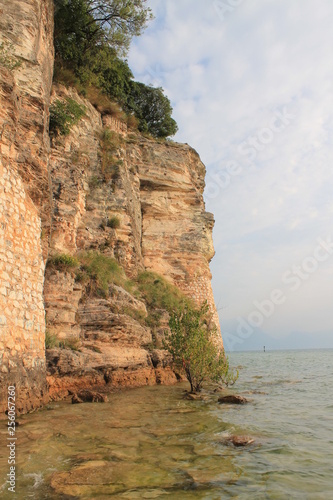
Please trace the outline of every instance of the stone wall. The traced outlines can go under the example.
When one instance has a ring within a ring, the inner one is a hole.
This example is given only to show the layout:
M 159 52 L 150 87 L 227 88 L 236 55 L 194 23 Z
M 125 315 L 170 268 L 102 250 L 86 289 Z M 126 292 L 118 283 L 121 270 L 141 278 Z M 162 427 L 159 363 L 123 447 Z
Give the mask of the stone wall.
M 211 320 L 217 328 L 217 343 L 222 347 L 222 342 L 223 340 L 221 336 L 220 326 L 218 312 L 216 307 L 211 284 L 211 277 L 208 273 L 203 276 L 198 276 L 193 279 L 188 281 L 178 282 L 178 287 L 184 291 L 184 293 L 193 298 L 193 299 L 198 306 L 201 306 L 206 300 L 209 307 Z
M 0 239 L 0 283 L 1 347 L 0 384 L 2 391 L 0 397 L 0 410 L 5 409 L 7 384 L 16 384 L 18 397 L 17 410 L 29 410 L 47 399 L 45 375 L 45 325 L 43 300 L 44 264 L 42 252 L 47 256 L 51 208 L 49 186 L 48 163 L 49 142 L 48 129 L 48 110 L 53 68 L 53 2 L 49 0 L 0 0 L 0 42 L 2 46 L 0 76 Z
M 45 372 L 45 321 L 43 295 L 44 266 L 40 241 L 41 227 L 41 222 L 34 205 L 26 194 L 21 178 L 16 172 L 0 164 L 0 272 L 1 276 L 0 293 L 0 378 L 1 393 L 0 406 L 2 412 L 6 401 L 6 389 L 8 385 L 17 385 L 18 394 L 18 408 L 32 407 L 37 406 L 46 395 Z

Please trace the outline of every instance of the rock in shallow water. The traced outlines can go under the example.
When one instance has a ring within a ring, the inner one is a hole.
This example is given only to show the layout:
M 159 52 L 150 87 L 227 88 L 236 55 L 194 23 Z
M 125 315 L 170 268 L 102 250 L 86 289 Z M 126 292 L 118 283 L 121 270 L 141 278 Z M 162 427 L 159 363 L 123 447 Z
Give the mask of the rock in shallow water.
M 138 490 L 141 494 L 140 498 L 144 498 L 143 494 L 145 490 L 149 488 L 151 490 L 158 489 L 162 490 L 167 489 L 171 490 L 184 481 L 184 473 L 178 470 L 172 471 L 166 470 L 157 464 L 153 466 L 149 464 L 128 462 L 111 462 L 104 460 L 97 460 L 83 463 L 67 471 L 56 472 L 52 475 L 51 482 L 51 486 L 61 499 L 66 495 L 79 498 L 105 498 L 110 496 L 119 498 L 125 494 L 126 490 L 133 491 Z
M 78 393 L 73 395 L 72 400 L 72 404 L 77 404 L 87 402 L 107 402 L 108 400 L 107 396 L 103 394 L 94 391 L 84 390 L 83 390 L 78 392 Z
M 244 435 L 231 435 L 224 439 L 223 442 L 225 444 L 231 444 L 235 446 L 236 447 L 244 447 L 254 443 L 256 441 L 252 437 Z
M 226 395 L 228 396 L 223 396 L 219 397 L 218 402 L 218 403 L 223 404 L 243 404 L 248 403 L 248 401 L 245 397 L 236 395 Z
M 205 399 L 202 395 L 195 393 L 186 392 L 184 396 L 184 399 L 191 400 L 203 400 Z

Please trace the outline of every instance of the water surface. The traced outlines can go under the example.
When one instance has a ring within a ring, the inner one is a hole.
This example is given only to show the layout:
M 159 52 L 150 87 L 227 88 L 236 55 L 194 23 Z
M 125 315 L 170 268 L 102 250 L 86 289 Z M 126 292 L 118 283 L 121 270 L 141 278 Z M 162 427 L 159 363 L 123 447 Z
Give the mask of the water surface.
M 91 404 L 73 405 L 64 402 L 50 405 L 41 411 L 20 418 L 20 425 L 17 429 L 17 474 L 16 495 L 7 492 L 4 481 L 8 470 L 6 451 L 0 455 L 1 485 L 1 498 L 38 499 L 92 498 L 147 499 L 151 498 L 172 499 L 215 499 L 226 498 L 249 499 L 333 499 L 333 350 L 321 351 L 295 351 L 256 353 L 231 353 L 229 357 L 232 365 L 240 367 L 240 379 L 232 390 L 252 400 L 247 406 L 217 405 L 218 394 L 205 394 L 205 401 L 190 401 L 183 399 L 185 385 L 148 387 L 111 394 L 107 404 Z M 226 437 L 236 434 L 255 437 L 255 444 L 245 448 L 239 448 L 226 444 Z M 6 450 L 6 430 L 1 421 L 0 445 L 1 451 Z

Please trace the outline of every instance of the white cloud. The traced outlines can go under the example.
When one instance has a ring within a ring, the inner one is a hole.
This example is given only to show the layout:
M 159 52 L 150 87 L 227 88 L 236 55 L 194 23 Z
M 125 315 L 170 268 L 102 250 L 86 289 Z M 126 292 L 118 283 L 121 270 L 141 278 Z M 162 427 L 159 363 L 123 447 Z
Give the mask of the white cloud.
M 331 52 L 333 37 L 331 26 L 333 7 L 331 0 L 293 0 L 286 2 L 271 0 L 244 0 L 221 20 L 214 6 L 214 1 L 172 0 L 165 2 L 150 0 L 156 19 L 144 35 L 136 40 L 132 47 L 129 62 L 137 79 L 163 86 L 171 100 L 180 130 L 175 139 L 189 143 L 198 150 L 208 169 L 206 198 L 207 208 L 215 214 L 216 224 L 214 235 L 216 256 L 212 264 L 214 290 L 216 299 L 230 306 L 221 313 L 222 322 L 247 311 L 250 304 L 275 287 L 281 273 L 294 262 L 307 256 L 319 236 L 325 237 L 332 228 L 333 146 L 333 63 Z M 306 330 L 309 323 L 320 331 L 332 327 L 330 307 L 333 297 L 333 287 L 328 286 L 328 270 L 320 269 L 311 278 L 315 286 L 307 285 L 307 291 L 294 295 L 293 299 L 270 320 L 266 328 L 286 334 L 290 329 Z M 269 133 L 276 112 L 285 110 L 295 116 L 282 130 Z M 239 152 L 239 144 L 249 140 L 256 140 L 259 147 L 252 162 Z M 231 161 L 237 162 L 241 173 L 230 177 L 228 185 L 224 182 L 227 164 Z M 216 192 L 216 175 L 221 177 L 217 197 Z

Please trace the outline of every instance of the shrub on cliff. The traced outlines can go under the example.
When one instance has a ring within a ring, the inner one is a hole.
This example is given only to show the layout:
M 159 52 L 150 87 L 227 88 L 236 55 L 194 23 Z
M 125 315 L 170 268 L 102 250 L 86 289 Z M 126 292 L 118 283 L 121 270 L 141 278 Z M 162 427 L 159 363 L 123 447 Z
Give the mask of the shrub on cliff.
M 207 303 L 204 303 L 200 309 L 196 309 L 185 307 L 182 311 L 174 312 L 171 316 L 169 323 L 171 333 L 166 336 L 165 347 L 172 355 L 175 366 L 184 371 L 191 387 L 191 392 L 199 392 L 204 382 L 211 382 L 222 383 L 226 385 L 232 385 L 238 377 L 238 373 L 230 369 L 228 359 L 225 354 L 214 342 L 213 336 L 217 333 L 209 329 L 208 308 Z
M 75 257 L 71 255 L 67 254 L 58 254 L 48 258 L 47 263 L 47 267 L 52 267 L 58 270 L 63 271 L 74 269 L 78 267 L 79 263 L 78 259 Z
M 107 227 L 113 228 L 114 229 L 118 229 L 120 227 L 121 223 L 120 218 L 116 216 L 112 216 L 111 218 L 107 220 Z
M 85 115 L 86 111 L 85 107 L 76 102 L 76 101 L 68 97 L 63 101 L 58 99 L 54 101 L 50 107 L 50 120 L 49 129 L 51 134 L 68 135 L 73 125 L 74 125 Z
M 164 309 L 171 313 L 180 310 L 187 305 L 190 306 L 190 301 L 181 291 L 158 274 L 150 271 L 144 271 L 138 275 L 137 282 L 138 280 L 138 288 L 145 301 L 150 309 Z
M 49 331 L 50 330 L 46 330 L 45 333 L 45 348 L 47 349 L 51 349 L 57 347 L 59 347 L 59 340 L 57 336 Z
M 89 294 L 98 296 L 107 297 L 109 293 L 109 285 L 113 283 L 122 286 L 126 286 L 126 276 L 123 270 L 115 259 L 95 251 L 89 251 L 79 255 L 79 259 L 81 264 L 80 269 L 77 274 L 77 280 L 79 281 L 86 282 L 86 289 Z
M 0 45 L 0 66 L 2 66 L 6 68 L 11 71 L 18 68 L 22 65 L 22 61 L 17 58 L 18 57 L 13 54 L 13 45 L 5 42 L 1 42 Z

